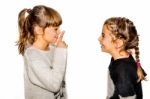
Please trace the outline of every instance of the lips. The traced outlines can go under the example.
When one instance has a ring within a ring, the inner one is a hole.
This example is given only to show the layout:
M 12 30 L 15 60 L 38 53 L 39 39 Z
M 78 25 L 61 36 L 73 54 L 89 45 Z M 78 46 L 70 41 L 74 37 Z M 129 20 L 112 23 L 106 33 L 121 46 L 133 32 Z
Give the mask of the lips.
M 101 45 L 102 50 L 105 46 L 101 44 Z

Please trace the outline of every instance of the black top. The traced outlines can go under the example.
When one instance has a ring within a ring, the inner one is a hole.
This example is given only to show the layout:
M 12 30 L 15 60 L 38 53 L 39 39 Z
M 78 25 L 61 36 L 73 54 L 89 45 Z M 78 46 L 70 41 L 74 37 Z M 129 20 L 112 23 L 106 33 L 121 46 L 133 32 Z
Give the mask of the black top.
M 122 58 L 115 60 L 112 58 L 109 67 L 110 76 L 114 84 L 114 89 L 113 96 L 109 99 L 119 99 L 119 94 L 122 97 L 126 97 L 136 95 L 136 99 L 142 99 L 143 95 L 142 97 L 142 89 L 141 82 L 137 82 L 138 78 L 137 73 L 137 68 L 136 63 L 133 57 L 132 56 L 131 54 L 128 58 Z

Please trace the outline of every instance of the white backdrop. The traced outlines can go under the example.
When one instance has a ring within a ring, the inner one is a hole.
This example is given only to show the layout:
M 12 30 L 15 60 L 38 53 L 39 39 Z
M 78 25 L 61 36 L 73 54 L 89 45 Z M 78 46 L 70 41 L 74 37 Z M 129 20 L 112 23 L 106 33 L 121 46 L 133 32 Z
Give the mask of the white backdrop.
M 149 11 L 150 7 L 148 1 L 140 0 L 31 0 L 6 0 L 0 3 L 0 63 L 0 99 L 24 99 L 23 68 L 23 61 L 22 56 L 18 54 L 17 46 L 15 46 L 15 42 L 18 38 L 17 22 L 18 14 L 23 8 L 31 8 L 36 5 L 43 4 L 52 7 L 58 11 L 61 15 L 63 19 L 63 23 L 61 27 L 66 33 L 64 38 L 69 45 L 68 50 L 68 61 L 66 78 L 67 82 L 68 98 L 71 99 L 105 99 L 106 95 L 107 83 L 107 71 L 110 59 L 109 55 L 101 52 L 98 40 L 97 40 L 101 32 L 102 26 L 104 21 L 108 18 L 114 16 L 122 16 L 127 17 L 133 21 L 136 26 L 138 31 L 140 35 L 140 49 L 142 65 L 148 74 L 148 79 L 149 81 L 150 70 L 149 66 L 150 66 L 149 60 L 150 50 L 149 44 L 150 40 L 149 38 L 150 34 L 149 35 L 150 29 L 149 31 L 150 16 Z M 149 91 L 150 93 L 150 81 L 143 82 L 143 89 L 144 99 L 148 99 L 150 96 Z

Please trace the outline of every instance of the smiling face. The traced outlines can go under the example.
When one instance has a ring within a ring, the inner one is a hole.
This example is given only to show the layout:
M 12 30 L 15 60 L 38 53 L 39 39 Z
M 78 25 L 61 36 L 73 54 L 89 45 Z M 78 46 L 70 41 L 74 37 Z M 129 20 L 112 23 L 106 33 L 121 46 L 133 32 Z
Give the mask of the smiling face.
M 102 33 L 98 39 L 101 45 L 101 49 L 103 52 L 110 53 L 111 55 L 112 51 L 116 48 L 115 47 L 111 34 L 112 33 L 108 30 L 107 25 L 104 25 L 102 31 Z

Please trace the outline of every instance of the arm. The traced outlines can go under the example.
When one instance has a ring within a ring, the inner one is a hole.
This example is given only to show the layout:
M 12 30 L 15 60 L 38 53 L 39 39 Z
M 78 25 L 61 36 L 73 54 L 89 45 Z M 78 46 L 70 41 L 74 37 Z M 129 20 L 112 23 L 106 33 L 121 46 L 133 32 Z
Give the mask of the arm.
M 120 99 L 135 99 L 136 97 L 135 91 L 134 88 L 134 81 L 133 83 L 134 75 L 133 76 L 134 72 L 133 74 L 134 71 L 136 75 L 136 70 L 133 69 L 135 68 L 130 67 L 132 68 L 128 67 L 127 69 L 127 66 L 132 66 L 127 64 L 122 63 L 124 64 L 119 64 L 118 68 L 117 69 L 117 78 L 115 84 L 117 90 L 119 95 Z
M 54 51 L 54 55 L 53 60 L 51 64 L 46 61 L 42 56 L 38 53 L 34 51 L 28 51 L 25 55 L 26 60 L 27 58 L 27 64 L 28 64 L 27 68 L 28 72 L 27 71 L 28 75 L 28 76 L 31 82 L 36 85 L 50 91 L 55 92 L 59 91 L 62 81 L 64 78 L 66 67 L 67 53 L 66 55 L 67 51 L 65 48 L 56 48 Z M 53 68 L 51 70 L 50 65 L 52 65 Z

